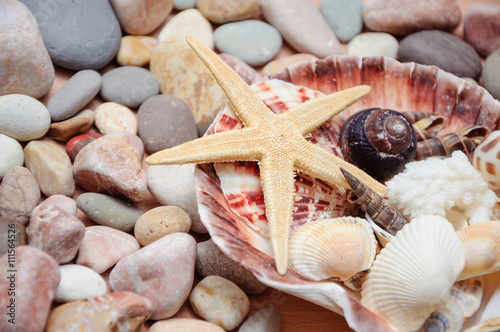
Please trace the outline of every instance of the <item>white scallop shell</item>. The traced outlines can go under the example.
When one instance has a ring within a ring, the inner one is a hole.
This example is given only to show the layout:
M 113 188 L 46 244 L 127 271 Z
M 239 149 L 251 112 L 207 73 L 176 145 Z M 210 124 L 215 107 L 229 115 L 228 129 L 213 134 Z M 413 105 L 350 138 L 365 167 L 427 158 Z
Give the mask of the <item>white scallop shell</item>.
M 471 278 L 464 280 L 456 282 L 453 286 L 451 290 L 451 294 L 457 303 L 461 306 L 465 318 L 471 317 L 477 311 L 480 306 L 483 294 L 484 285 L 482 276 L 479 277 Z
M 464 316 L 461 307 L 457 302 L 452 299 L 443 307 L 434 311 L 431 315 L 425 322 L 422 329 L 426 332 L 459 332 L 463 325 L 464 321 Z
M 437 216 L 423 216 L 412 220 L 409 224 L 405 225 L 378 255 L 363 285 L 361 303 L 378 315 L 382 316 L 394 326 L 404 331 L 411 331 L 419 329 L 433 311 L 442 307 L 450 299 L 450 290 L 464 266 L 464 254 L 462 245 L 451 224 L 444 218 Z

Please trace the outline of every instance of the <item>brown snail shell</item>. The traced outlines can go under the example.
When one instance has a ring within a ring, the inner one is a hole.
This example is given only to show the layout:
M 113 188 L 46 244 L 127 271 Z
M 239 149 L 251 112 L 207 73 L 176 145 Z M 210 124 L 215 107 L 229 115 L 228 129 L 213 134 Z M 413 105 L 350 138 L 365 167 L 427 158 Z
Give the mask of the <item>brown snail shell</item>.
M 406 163 L 413 160 L 416 149 L 416 137 L 412 126 L 405 116 L 396 111 L 388 109 L 373 108 L 358 112 L 354 114 L 346 120 L 341 129 L 339 139 L 344 159 L 350 162 L 363 170 L 379 181 L 385 181 L 401 171 Z

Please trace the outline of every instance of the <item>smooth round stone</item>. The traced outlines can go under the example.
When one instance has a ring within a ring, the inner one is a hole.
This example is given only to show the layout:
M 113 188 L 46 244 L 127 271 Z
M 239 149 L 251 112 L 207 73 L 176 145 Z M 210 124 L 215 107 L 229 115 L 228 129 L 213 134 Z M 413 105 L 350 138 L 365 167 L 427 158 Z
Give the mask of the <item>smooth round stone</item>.
M 398 55 L 401 61 L 411 61 L 422 64 L 430 65 L 434 65 L 459 77 L 470 77 L 476 79 L 481 73 L 482 68 L 481 59 L 473 47 L 461 39 L 451 34 L 445 32 L 434 30 L 428 30 L 412 34 L 404 38 L 400 43 Z
M 51 124 L 47 133 L 46 132 L 46 136 L 55 140 L 62 141 L 66 142 L 74 136 L 87 130 L 94 123 L 95 115 L 94 111 L 87 109 L 78 113 L 74 116 L 66 120 L 59 122 L 55 122 Z
M 387 56 L 395 59 L 398 56 L 399 44 L 396 38 L 387 33 L 375 32 L 366 32 L 358 35 L 351 39 L 347 46 L 347 54 L 352 55 L 369 57 L 378 56 Z
M 71 160 L 74 161 L 74 160 L 81 149 L 88 144 L 98 138 L 102 137 L 103 135 L 99 133 L 87 133 L 85 134 L 79 135 L 72 138 L 67 142 L 66 147 L 66 151 Z
M 254 66 L 258 66 L 267 63 L 276 56 L 281 49 L 282 43 L 282 39 L 280 33 L 273 27 L 265 22 L 254 20 L 246 20 L 246 21 L 227 23 L 217 28 L 214 33 L 215 47 L 222 52 L 230 54 L 239 58 L 248 64 Z
M 19 246 L 26 244 L 26 230 L 25 226 L 8 218 L 0 216 L 0 257 L 2 256 L 10 250 L 11 251 Z
M 322 0 L 320 8 L 321 13 L 337 37 L 342 42 L 347 42 L 355 36 L 360 33 L 363 27 L 363 3 L 359 0 Z
M 170 95 L 161 94 L 150 98 L 141 105 L 138 111 L 137 121 L 138 123 L 138 134 L 141 138 L 144 144 L 146 151 L 151 154 L 180 144 L 194 139 L 198 137 L 196 125 L 192 112 L 188 105 L 180 99 Z
M 11 0 L 5 0 L 0 3 L 0 45 L 2 45 L 2 49 L 0 53 L 0 62 L 2 65 L 2 70 L 0 70 L 0 95 L 13 94 L 24 94 L 35 98 L 39 98 L 45 95 L 52 87 L 55 75 L 54 67 L 44 44 L 36 21 L 29 9 L 19 1 Z
M 243 320 L 249 311 L 249 300 L 245 293 L 236 285 L 230 281 L 221 277 L 215 276 L 208 276 L 199 282 L 191 292 L 189 299 L 193 309 L 196 314 L 209 322 L 219 325 L 225 330 L 232 330 L 238 326 Z
M 109 0 L 112 6 L 124 31 L 133 35 L 145 35 L 150 33 L 164 21 L 173 8 L 173 0 L 130 0 L 126 1 L 118 0 Z
M 317 57 L 311 54 L 299 53 L 300 54 L 295 54 L 279 59 L 274 60 L 270 62 L 262 68 L 261 72 L 263 76 L 273 73 L 277 72 L 285 68 L 285 67 L 299 63 L 313 61 L 317 60 Z
M 145 246 L 169 234 L 179 232 L 188 233 L 191 226 L 191 221 L 188 214 L 180 208 L 175 206 L 161 206 L 152 209 L 140 216 L 135 224 L 134 231 L 134 235 L 141 245 Z
M 194 8 L 196 4 L 196 0 L 174 0 L 173 4 L 174 8 L 175 9 L 179 11 L 191 8 Z
M 159 93 L 159 85 L 155 77 L 146 69 L 140 67 L 128 66 L 124 66 L 108 71 L 102 78 L 102 85 L 100 93 L 104 100 L 117 103 L 132 108 L 137 108 L 147 99 Z
M 0 180 L 4 177 L 6 172 L 12 167 L 17 166 L 22 166 L 24 163 L 24 156 L 23 149 L 20 143 L 16 140 L 0 133 L 0 145 L 2 148 L 2 152 L 0 155 Z
M 119 65 L 124 66 L 146 66 L 149 62 L 153 51 L 159 42 L 156 38 L 148 36 L 136 36 L 128 35 L 123 37 L 122 37 L 119 50 L 116 59 Z
M 102 81 L 101 76 L 99 73 L 93 70 L 81 70 L 76 73 L 51 97 L 47 103 L 47 107 L 53 121 L 59 121 L 67 119 L 74 115 L 78 112 L 96 96 L 101 88 Z
M 107 291 L 107 286 L 104 278 L 91 269 L 87 267 L 75 264 L 67 264 L 59 267 L 61 279 L 54 296 L 54 301 L 59 302 L 68 302 L 82 300 L 86 298 L 104 295 Z
M 164 27 L 159 34 L 158 39 L 161 42 L 168 40 L 173 37 L 180 41 L 185 42 L 186 36 L 190 36 L 202 42 L 208 47 L 212 49 L 214 48 L 214 39 L 212 26 L 208 20 L 203 16 L 199 10 L 194 8 L 192 9 L 188 9 L 181 12 L 174 16 Z
M 258 71 L 253 68 L 247 64 L 242 60 L 232 55 L 225 53 L 219 53 L 219 57 L 237 73 L 246 83 L 250 85 L 261 80 L 262 78 Z
M 280 312 L 277 308 L 273 307 L 265 307 L 253 313 L 242 325 L 239 330 L 239 332 L 252 332 L 257 331 L 276 332 L 280 332 L 282 328 L 282 316 Z
M 102 134 L 105 135 L 115 132 L 127 132 L 135 135 L 137 132 L 137 121 L 133 112 L 126 106 L 113 102 L 106 102 L 99 105 L 95 110 L 95 125 Z
M 47 196 L 58 194 L 72 196 L 75 190 L 75 182 L 73 178 L 72 165 L 68 156 L 62 148 L 54 142 L 48 141 L 42 141 L 38 140 L 29 142 L 24 149 L 25 161 L 26 167 L 31 170 L 43 194 Z
M 50 124 L 50 115 L 45 105 L 30 96 L 18 94 L 10 94 L 8 95 L 0 96 L 0 133 L 8 136 L 20 141 L 28 141 L 42 137 L 48 131 Z
M 77 1 L 62 1 L 50 2 L 35 0 L 21 0 L 34 14 L 40 28 L 43 41 L 53 62 L 62 67 L 72 70 L 90 69 L 99 70 L 109 63 L 118 52 L 121 36 L 120 26 L 113 10 L 108 1 L 95 0 Z
M 465 13 L 464 24 L 464 39 L 470 44 L 481 54 L 487 56 L 500 47 L 500 4 L 490 4 L 478 2 L 471 5 Z
M 493 97 L 500 100 L 500 48 L 492 53 L 486 58 L 482 72 L 482 78 L 484 86 Z
M 135 224 L 138 219 L 144 212 L 139 208 L 129 203 L 116 198 L 101 194 L 93 193 L 83 193 L 77 197 L 77 207 L 81 210 L 91 219 L 98 224 L 111 227 L 121 231 L 128 232 L 134 229 Z
M 77 205 L 75 201 L 71 198 L 63 195 L 59 195 L 57 194 L 51 196 L 44 200 L 41 204 L 46 204 L 53 205 L 63 210 L 67 213 L 73 216 L 76 216 L 77 212 Z
M 163 332 L 167 331 L 186 332 L 190 332 L 194 331 L 199 332 L 222 332 L 226 331 L 217 325 L 204 321 L 198 319 L 182 318 L 175 318 L 171 319 L 158 321 L 150 327 L 149 332 Z
M 249 19 L 259 10 L 259 0 L 197 0 L 196 6 L 201 13 L 212 22 L 218 24 L 222 24 L 234 21 Z

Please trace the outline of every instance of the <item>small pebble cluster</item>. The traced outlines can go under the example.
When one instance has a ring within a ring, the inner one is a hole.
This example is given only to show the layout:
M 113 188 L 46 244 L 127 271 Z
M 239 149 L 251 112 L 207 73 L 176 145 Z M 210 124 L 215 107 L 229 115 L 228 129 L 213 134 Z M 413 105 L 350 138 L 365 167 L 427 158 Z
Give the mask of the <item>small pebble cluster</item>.
M 403 61 L 434 65 L 457 76 L 478 81 L 498 100 L 500 93 L 500 5 L 475 3 L 463 14 L 456 0 L 411 1 L 351 0 L 109 0 L 46 1 L 28 0 L 1 0 L 0 11 L 0 217 L 0 267 L 7 270 L 12 262 L 9 250 L 15 250 L 16 281 L 15 286 L 16 325 L 9 322 L 3 312 L 13 300 L 7 296 L 11 281 L 0 279 L 0 331 L 67 331 L 71 329 L 141 331 L 146 321 L 150 331 L 233 331 L 281 331 L 281 313 L 274 307 L 263 308 L 250 315 L 250 296 L 260 294 L 267 289 L 250 271 L 228 258 L 211 239 L 197 243 L 195 236 L 208 233 L 198 214 L 194 181 L 194 165 L 148 167 L 142 163 L 145 156 L 202 136 L 227 100 L 221 88 L 184 39 L 188 34 L 219 52 L 220 57 L 250 85 L 290 65 L 343 53 L 359 56 L 387 56 Z M 173 318 L 187 301 L 200 319 Z M 50 92 L 57 72 L 69 75 L 61 89 Z M 145 212 L 139 206 L 151 194 L 158 206 Z M 274 60 L 285 44 L 299 53 Z M 463 21 L 464 39 L 451 33 Z M 78 210 L 88 219 L 86 223 L 77 216 Z M 92 110 L 85 107 L 98 101 L 99 105 Z

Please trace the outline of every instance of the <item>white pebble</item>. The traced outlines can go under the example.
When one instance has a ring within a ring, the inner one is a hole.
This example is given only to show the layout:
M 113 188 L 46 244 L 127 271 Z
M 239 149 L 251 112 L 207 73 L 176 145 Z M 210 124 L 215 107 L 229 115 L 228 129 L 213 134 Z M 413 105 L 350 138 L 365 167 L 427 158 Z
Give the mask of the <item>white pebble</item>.
M 74 264 L 68 264 L 60 266 L 61 279 L 55 293 L 54 300 L 58 302 L 68 302 L 81 300 L 86 298 L 104 295 L 108 291 L 106 283 L 102 276 L 91 269 L 85 266 Z
M 399 48 L 399 44 L 395 37 L 387 33 L 370 32 L 368 33 L 363 33 L 356 36 L 348 43 L 347 50 L 349 55 L 362 56 L 368 57 L 373 56 L 387 56 L 392 58 L 396 58 Z
M 0 146 L 2 151 L 0 154 L 0 180 L 4 178 L 5 173 L 12 167 L 17 166 L 22 166 L 24 162 L 24 155 L 22 147 L 19 142 L 14 139 L 0 133 Z

